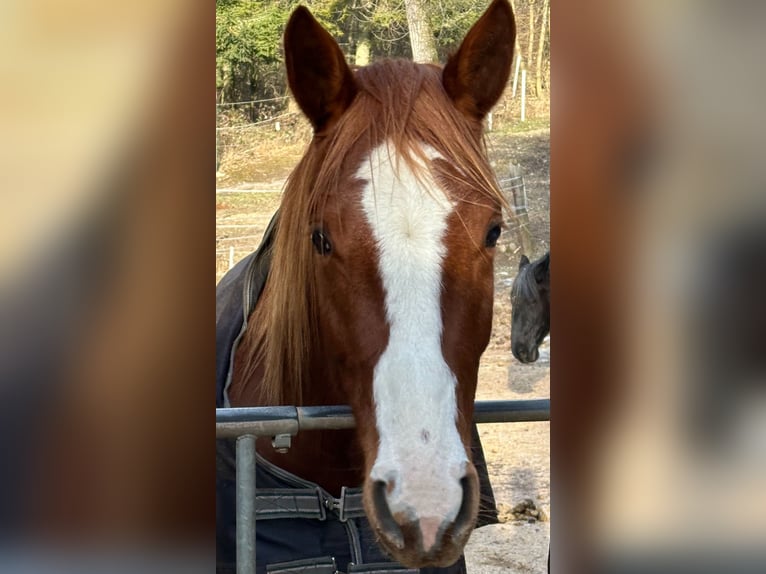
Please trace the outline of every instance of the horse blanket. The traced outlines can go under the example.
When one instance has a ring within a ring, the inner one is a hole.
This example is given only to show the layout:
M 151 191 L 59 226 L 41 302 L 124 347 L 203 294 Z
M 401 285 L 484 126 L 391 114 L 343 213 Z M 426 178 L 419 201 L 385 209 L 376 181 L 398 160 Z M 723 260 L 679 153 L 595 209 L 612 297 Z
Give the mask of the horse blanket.
M 374 534 L 364 514 L 360 489 L 353 485 L 344 488 L 338 500 L 318 485 L 291 474 L 259 456 L 256 463 L 256 566 L 258 574 L 334 574 L 338 573 L 395 574 L 462 574 L 466 572 L 464 557 L 448 568 L 409 569 L 391 560 L 376 543 Z M 234 266 L 218 284 L 216 292 L 216 408 L 228 407 L 227 389 L 231 379 L 233 356 L 247 321 L 263 289 L 268 274 L 273 239 L 279 216 L 278 211 L 269 225 L 259 248 Z M 236 569 L 235 531 L 236 527 L 235 472 L 235 445 L 232 439 L 221 439 L 217 441 L 216 464 L 216 505 L 217 573 L 222 574 L 234 573 Z M 473 460 L 479 474 L 481 507 L 477 527 L 498 522 L 496 506 L 477 429 L 474 424 L 472 450 Z

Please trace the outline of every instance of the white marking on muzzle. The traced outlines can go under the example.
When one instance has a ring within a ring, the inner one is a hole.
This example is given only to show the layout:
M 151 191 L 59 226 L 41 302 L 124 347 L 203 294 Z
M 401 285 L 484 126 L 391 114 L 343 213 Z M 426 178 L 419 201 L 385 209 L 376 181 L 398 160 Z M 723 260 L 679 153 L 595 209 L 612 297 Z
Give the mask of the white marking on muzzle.
M 384 144 L 373 150 L 369 162 L 364 162 L 357 176 L 368 181 L 362 196 L 363 209 L 379 249 L 379 269 L 385 291 L 385 302 L 390 331 L 388 345 L 374 370 L 373 391 L 376 408 L 376 422 L 380 440 L 377 458 L 371 472 L 371 479 L 394 484 L 387 497 L 391 513 L 403 512 L 412 520 L 432 517 L 452 522 L 459 510 L 463 495 L 460 480 L 466 472 L 467 457 L 456 426 L 456 378 L 443 358 L 441 303 L 442 264 L 446 251 L 444 240 L 448 218 L 453 208 L 445 194 L 433 181 L 425 166 L 418 180 L 403 159 L 396 163 L 394 147 Z M 424 149 L 430 160 L 439 156 L 431 149 Z

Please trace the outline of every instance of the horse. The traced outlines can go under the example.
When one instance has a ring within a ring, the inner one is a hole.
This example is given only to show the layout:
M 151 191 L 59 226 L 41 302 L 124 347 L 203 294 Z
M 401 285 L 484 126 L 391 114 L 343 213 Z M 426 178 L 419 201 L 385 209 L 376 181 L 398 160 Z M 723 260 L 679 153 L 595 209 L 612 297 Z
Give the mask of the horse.
M 478 517 L 480 480 L 472 459 L 473 409 L 480 358 L 489 341 L 493 314 L 495 248 L 501 232 L 505 200 L 487 158 L 483 137 L 483 119 L 501 97 L 509 77 L 515 40 L 514 16 L 508 0 L 494 0 L 444 66 L 386 59 L 352 71 L 335 40 L 303 6 L 293 12 L 284 31 L 284 52 L 288 84 L 295 100 L 313 128 L 313 139 L 285 185 L 277 221 L 269 238 L 270 270 L 232 356 L 232 368 L 225 392 L 228 406 L 350 404 L 356 423 L 356 429 L 299 433 L 285 453 L 265 437 L 257 440 L 258 459 L 281 476 L 297 477 L 339 497 L 346 488 L 362 485 L 361 504 L 378 543 L 388 555 L 409 568 L 443 568 L 457 563 Z
M 544 256 L 532 263 L 525 254 L 521 256 L 518 273 L 513 282 L 511 292 L 512 314 L 511 339 L 511 347 L 513 355 L 523 363 L 533 363 L 540 357 L 538 348 L 550 331 L 550 253 L 546 252 Z

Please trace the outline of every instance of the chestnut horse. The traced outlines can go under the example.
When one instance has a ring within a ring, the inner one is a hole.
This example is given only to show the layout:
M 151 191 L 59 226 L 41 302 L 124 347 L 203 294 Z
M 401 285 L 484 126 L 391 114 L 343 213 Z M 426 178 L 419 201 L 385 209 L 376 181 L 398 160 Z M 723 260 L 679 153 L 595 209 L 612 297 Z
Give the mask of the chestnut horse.
M 513 14 L 507 0 L 495 0 L 444 67 L 389 59 L 352 71 L 335 41 L 303 6 L 295 10 L 286 27 L 284 41 L 287 75 L 292 94 L 314 129 L 313 141 L 286 183 L 274 243 L 270 274 L 236 353 L 228 398 L 231 406 L 351 404 L 357 425 L 355 431 L 315 431 L 299 434 L 286 454 L 276 452 L 268 440 L 258 440 L 258 454 L 281 468 L 337 494 L 343 485 L 364 486 L 364 510 L 382 546 L 398 561 L 410 567 L 445 566 L 457 561 L 476 521 L 479 495 L 477 475 L 470 453 L 472 416 L 479 361 L 490 337 L 493 308 L 493 260 L 502 220 L 503 198 L 487 159 L 482 137 L 482 120 L 501 96 L 510 74 L 515 34 Z

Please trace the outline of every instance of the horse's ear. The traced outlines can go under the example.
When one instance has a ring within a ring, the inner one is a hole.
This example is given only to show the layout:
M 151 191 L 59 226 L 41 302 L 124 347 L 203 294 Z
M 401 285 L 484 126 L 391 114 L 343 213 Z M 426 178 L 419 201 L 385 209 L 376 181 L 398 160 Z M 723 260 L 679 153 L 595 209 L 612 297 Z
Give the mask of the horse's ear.
M 353 75 L 338 45 L 332 37 L 316 20 L 307 8 L 299 6 L 292 14 L 287 24 L 284 35 L 285 61 L 289 86 L 299 106 L 311 123 L 316 133 L 330 129 L 350 105 L 356 94 L 357 90 Z
M 492 108 L 500 98 L 508 81 L 512 63 L 515 38 L 515 22 L 511 7 L 507 0 L 494 0 L 487 10 L 469 31 L 457 52 L 451 56 L 443 71 L 442 81 L 446 91 L 458 109 L 472 119 L 481 120 Z
M 547 252 L 544 257 L 539 260 L 535 265 L 534 270 L 534 276 L 537 283 L 541 284 L 546 281 L 549 277 L 550 261 L 550 254 L 551 253 Z
M 526 266 L 530 264 L 530 261 L 526 255 L 522 254 L 519 265 L 519 271 L 521 270 Z

